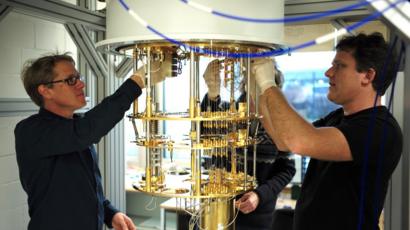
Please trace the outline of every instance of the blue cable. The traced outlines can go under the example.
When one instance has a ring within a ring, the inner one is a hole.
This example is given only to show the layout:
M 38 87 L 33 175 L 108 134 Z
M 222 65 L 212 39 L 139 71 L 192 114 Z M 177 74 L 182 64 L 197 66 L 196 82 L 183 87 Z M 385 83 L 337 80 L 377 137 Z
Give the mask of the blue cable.
M 212 50 L 196 47 L 191 46 L 182 42 L 178 41 L 167 36 L 158 31 L 154 28 L 148 25 L 149 26 L 145 27 L 155 34 L 163 38 L 169 42 L 183 47 L 189 50 L 192 50 L 197 53 L 209 55 L 217 57 L 236 58 L 243 58 L 245 57 L 256 58 L 282 55 L 297 50 L 312 46 L 317 44 L 316 39 L 285 49 L 281 48 L 277 50 L 268 51 L 257 53 L 230 53 Z M 386 11 L 394 7 L 398 4 L 407 0 L 399 0 L 388 5 L 390 6 L 382 11 L 373 13 L 360 21 L 345 28 L 347 31 L 351 31 L 379 17 Z
M 262 19 L 237 16 L 213 10 L 211 13 L 215 15 L 230 19 L 241 21 L 259 23 L 292 23 L 311 20 L 314 20 L 349 11 L 357 8 L 362 7 L 369 5 L 371 1 L 361 1 L 361 2 L 351 5 L 331 10 L 321 13 L 316 13 L 303 16 L 299 16 L 289 17 L 274 19 Z M 187 3 L 187 1 L 181 0 L 182 1 Z
M 360 184 L 359 210 L 358 216 L 359 215 L 357 230 L 361 230 L 364 220 L 364 212 L 366 192 L 366 184 L 368 173 L 368 164 L 370 147 L 372 140 L 372 136 L 376 120 L 377 102 L 378 98 L 381 94 L 379 90 L 378 90 L 375 97 L 372 114 L 371 118 L 369 122 L 370 125 L 367 134 L 366 142 L 364 150 L 364 159 Z M 394 46 L 397 40 L 397 36 L 393 43 L 389 48 L 383 68 L 380 76 L 381 82 L 382 82 L 386 75 L 387 67 L 390 61 L 390 58 L 393 51 Z M 376 208 L 375 212 L 377 212 L 377 206 Z M 383 136 L 384 138 L 384 133 Z
M 128 6 L 124 1 L 125 0 L 119 0 L 120 4 L 124 7 L 126 11 L 129 11 L 130 8 Z
M 376 180 L 375 189 L 374 200 L 374 204 L 378 204 L 379 201 L 381 197 L 380 196 L 381 188 L 380 179 L 382 175 L 382 163 L 384 162 L 385 150 L 384 151 L 387 135 L 387 125 L 388 124 L 384 123 L 383 130 L 383 136 L 382 141 L 380 144 L 380 151 L 378 157 Z M 400 53 L 398 57 L 396 65 L 394 69 L 395 73 L 397 73 L 400 65 L 405 48 L 404 44 L 402 42 L 401 46 Z M 388 107 L 388 111 L 391 111 L 392 103 L 396 85 L 397 75 L 396 75 L 392 83 L 392 88 L 391 95 L 389 101 Z M 373 221 L 374 225 L 374 229 L 377 229 L 378 218 L 377 213 L 377 208 L 379 207 L 375 207 L 374 210 L 374 219 Z M 397 40 L 397 36 L 396 35 L 393 45 L 393 48 Z M 388 114 L 386 114 L 385 120 L 387 120 L 388 116 Z

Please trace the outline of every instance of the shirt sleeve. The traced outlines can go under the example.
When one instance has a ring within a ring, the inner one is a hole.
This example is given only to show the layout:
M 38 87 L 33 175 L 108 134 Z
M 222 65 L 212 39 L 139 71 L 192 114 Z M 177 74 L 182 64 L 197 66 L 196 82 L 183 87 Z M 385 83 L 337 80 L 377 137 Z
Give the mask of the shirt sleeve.
M 72 119 L 67 119 L 60 117 L 46 117 L 31 119 L 18 124 L 15 129 L 16 141 L 16 147 L 18 141 L 24 141 L 24 145 L 31 151 L 21 149 L 18 151 L 29 152 L 35 152 L 41 154 L 37 156 L 27 156 L 30 157 L 45 157 L 60 154 L 64 154 L 69 152 L 80 151 L 90 145 L 96 143 L 114 127 L 124 116 L 125 112 L 129 109 L 131 104 L 141 93 L 141 89 L 133 80 L 129 79 L 121 85 L 114 94 L 105 98 L 102 102 L 86 113 L 83 117 L 79 117 Z
M 292 179 L 296 171 L 295 167 L 295 163 L 293 159 L 283 158 L 277 158 L 272 167 L 275 169 L 272 175 L 265 183 L 260 185 L 254 190 L 258 195 L 260 200 L 259 203 L 272 202 L 283 189 Z
M 210 109 L 210 111 L 220 111 L 219 106 L 221 102 L 221 99 L 219 95 L 216 98 L 216 100 L 213 100 L 209 99 L 208 94 L 205 94 L 201 102 L 201 111 L 208 111 L 208 106 Z
M 388 151 L 388 149 L 392 149 L 394 144 L 394 140 L 398 138 L 394 128 L 388 121 L 381 116 L 375 116 L 370 113 L 364 116 L 360 116 L 353 118 L 346 122 L 343 122 L 336 127 L 342 132 L 346 139 L 350 149 L 354 163 L 361 164 L 367 159 L 370 164 L 375 165 L 377 164 L 378 154 L 382 151 Z
M 118 210 L 111 205 L 110 201 L 106 199 L 103 204 L 104 208 L 104 222 L 109 228 L 113 228 L 112 224 L 112 220 L 115 214 L 119 212 L 119 210 Z

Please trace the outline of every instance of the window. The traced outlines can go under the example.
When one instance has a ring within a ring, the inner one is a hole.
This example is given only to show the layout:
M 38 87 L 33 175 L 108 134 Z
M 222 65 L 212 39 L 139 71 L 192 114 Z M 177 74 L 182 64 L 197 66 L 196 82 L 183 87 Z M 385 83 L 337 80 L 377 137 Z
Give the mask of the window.
M 311 122 L 312 122 L 326 115 L 331 111 L 337 108 L 338 106 L 327 99 L 328 86 L 328 79 L 325 75 L 325 71 L 329 68 L 335 54 L 334 52 L 305 52 L 301 53 L 293 53 L 288 56 L 280 56 L 276 58 L 279 68 L 284 73 L 285 82 L 283 87 L 283 91 L 290 104 L 306 119 Z M 309 158 L 295 155 L 295 157 L 297 172 L 292 182 L 301 183 L 308 167 Z

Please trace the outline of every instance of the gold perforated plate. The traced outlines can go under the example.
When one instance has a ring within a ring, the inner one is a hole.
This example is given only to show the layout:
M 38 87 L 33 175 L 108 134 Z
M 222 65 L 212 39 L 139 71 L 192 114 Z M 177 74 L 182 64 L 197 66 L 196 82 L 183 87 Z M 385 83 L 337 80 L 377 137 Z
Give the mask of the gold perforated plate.
M 188 113 L 184 112 L 180 112 L 176 113 L 155 113 L 153 114 L 149 117 L 147 117 L 145 113 L 139 113 L 135 115 L 128 115 L 129 118 L 144 120 L 170 120 L 193 121 L 244 121 L 257 119 L 262 118 L 262 116 L 257 114 L 251 114 L 248 116 L 244 116 L 239 113 L 231 113 L 226 116 L 216 116 L 210 117 L 200 116 L 190 117 Z

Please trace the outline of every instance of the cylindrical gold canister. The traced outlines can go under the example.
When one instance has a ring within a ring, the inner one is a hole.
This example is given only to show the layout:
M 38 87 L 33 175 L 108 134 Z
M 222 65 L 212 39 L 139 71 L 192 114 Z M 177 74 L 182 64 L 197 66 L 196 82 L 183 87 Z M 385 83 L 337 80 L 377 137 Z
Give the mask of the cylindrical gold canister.
M 235 229 L 235 224 L 233 219 L 235 216 L 234 199 L 228 199 L 219 198 L 207 200 L 202 203 L 204 209 L 202 214 L 200 223 L 201 229 L 214 230 L 231 230 Z

